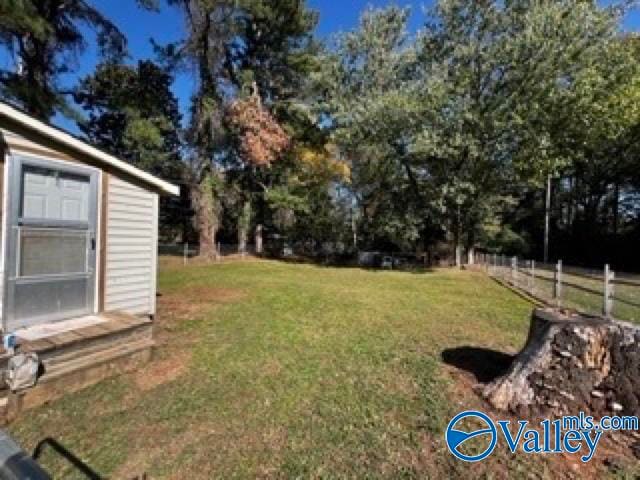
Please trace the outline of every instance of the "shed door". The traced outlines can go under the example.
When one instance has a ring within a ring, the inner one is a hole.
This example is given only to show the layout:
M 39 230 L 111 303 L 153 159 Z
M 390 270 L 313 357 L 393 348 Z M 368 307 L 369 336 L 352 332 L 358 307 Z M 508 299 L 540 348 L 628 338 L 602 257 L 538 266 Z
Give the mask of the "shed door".
M 11 164 L 9 235 L 6 261 L 7 269 L 5 308 L 6 327 L 10 331 L 26 326 L 54 321 L 94 312 L 96 251 L 95 238 L 97 206 L 97 173 L 89 169 L 62 166 L 58 163 L 27 157 L 13 157 Z

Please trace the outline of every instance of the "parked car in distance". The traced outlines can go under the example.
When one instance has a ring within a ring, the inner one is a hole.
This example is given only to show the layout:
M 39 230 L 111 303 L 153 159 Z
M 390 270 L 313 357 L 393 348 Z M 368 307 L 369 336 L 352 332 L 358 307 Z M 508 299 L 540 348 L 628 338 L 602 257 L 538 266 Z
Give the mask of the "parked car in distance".
M 392 269 L 393 267 L 393 258 L 389 256 L 384 256 L 382 259 L 381 264 L 381 268 L 387 268 Z

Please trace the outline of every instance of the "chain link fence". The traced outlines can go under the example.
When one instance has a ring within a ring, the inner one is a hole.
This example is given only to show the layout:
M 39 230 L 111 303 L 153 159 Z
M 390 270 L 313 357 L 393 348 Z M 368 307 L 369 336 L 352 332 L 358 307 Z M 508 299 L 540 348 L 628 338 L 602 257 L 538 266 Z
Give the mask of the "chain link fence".
M 477 254 L 475 263 L 483 265 L 489 274 L 513 286 L 550 305 L 576 310 L 583 313 L 594 315 L 601 315 L 627 321 L 640 322 L 640 275 L 613 271 L 607 264 L 601 269 L 589 269 L 564 265 L 561 260 L 554 264 L 547 264 L 519 258 L 493 254 Z

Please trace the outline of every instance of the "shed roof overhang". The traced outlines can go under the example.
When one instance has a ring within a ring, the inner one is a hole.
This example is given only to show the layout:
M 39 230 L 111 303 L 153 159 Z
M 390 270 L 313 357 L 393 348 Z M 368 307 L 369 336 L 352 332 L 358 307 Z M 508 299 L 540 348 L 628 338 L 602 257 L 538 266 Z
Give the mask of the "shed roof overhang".
M 163 180 L 128 163 L 95 147 L 65 131 L 47 124 L 3 102 L 0 102 L 0 115 L 25 128 L 50 139 L 54 142 L 92 158 L 99 164 L 104 164 L 129 175 L 167 194 L 174 195 L 179 195 L 180 191 L 179 187 Z

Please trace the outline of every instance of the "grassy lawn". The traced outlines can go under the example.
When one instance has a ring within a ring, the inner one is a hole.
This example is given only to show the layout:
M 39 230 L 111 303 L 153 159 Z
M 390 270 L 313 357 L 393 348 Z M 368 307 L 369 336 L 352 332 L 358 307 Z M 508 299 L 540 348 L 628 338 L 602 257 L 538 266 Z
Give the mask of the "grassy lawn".
M 43 437 L 53 436 L 102 475 L 127 479 L 146 471 L 153 478 L 355 477 L 360 478 L 420 478 L 440 476 L 524 476 L 532 467 L 537 475 L 550 477 L 555 467 L 550 459 L 537 459 L 533 468 L 529 456 L 495 453 L 488 461 L 470 466 L 454 461 L 447 451 L 441 434 L 452 415 L 480 401 L 469 386 L 471 380 L 443 362 L 440 355 L 447 349 L 471 345 L 515 353 L 526 338 L 531 305 L 480 273 L 446 270 L 422 273 L 380 272 L 251 261 L 207 266 L 164 265 L 160 277 L 160 300 L 157 333 L 160 346 L 151 365 L 143 372 L 121 376 L 27 413 L 9 428 L 29 450 Z M 72 470 L 50 453 L 42 461 L 59 478 L 75 478 Z

